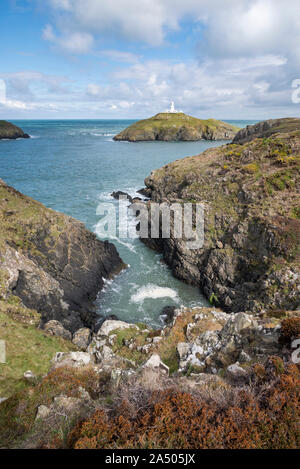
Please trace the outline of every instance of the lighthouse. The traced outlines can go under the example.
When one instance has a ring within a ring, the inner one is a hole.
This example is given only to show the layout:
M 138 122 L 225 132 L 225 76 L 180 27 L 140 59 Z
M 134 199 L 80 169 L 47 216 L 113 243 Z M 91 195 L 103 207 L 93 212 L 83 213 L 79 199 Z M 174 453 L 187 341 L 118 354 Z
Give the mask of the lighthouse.
M 179 111 L 175 109 L 174 101 L 172 101 L 170 105 L 170 109 L 169 109 L 164 112 L 169 113 L 173 113 L 171 114 L 175 113 L 173 114 L 178 113 L 183 111 Z

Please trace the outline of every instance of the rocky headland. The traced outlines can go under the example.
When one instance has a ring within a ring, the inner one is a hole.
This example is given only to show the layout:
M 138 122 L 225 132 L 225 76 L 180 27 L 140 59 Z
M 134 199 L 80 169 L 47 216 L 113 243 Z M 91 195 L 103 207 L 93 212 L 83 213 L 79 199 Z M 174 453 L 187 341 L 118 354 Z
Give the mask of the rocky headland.
M 153 172 L 145 181 L 148 194 L 151 198 L 150 207 L 152 202 L 180 203 L 197 202 L 204 204 L 205 220 L 205 242 L 201 249 L 187 249 L 185 241 L 175 238 L 172 229 L 170 239 L 143 239 L 147 245 L 163 253 L 164 259 L 178 278 L 199 286 L 208 298 L 228 312 L 291 309 L 298 309 L 300 302 L 300 291 L 299 278 L 300 274 L 299 253 L 300 223 L 299 201 L 300 178 L 300 119 L 292 119 L 293 130 L 290 129 L 290 120 L 276 120 L 276 127 L 281 131 L 270 135 L 270 125 L 262 123 L 242 131 L 236 136 L 236 141 L 244 141 L 246 134 L 248 142 L 243 144 L 235 143 L 208 150 L 199 155 L 179 160 Z M 267 136 L 262 132 L 265 127 Z
M 26 138 L 30 138 L 29 134 L 24 133 L 22 129 L 11 123 L 3 120 L 0 120 L 0 139 L 9 139 Z
M 133 124 L 114 137 L 114 140 L 120 141 L 124 140 L 132 142 L 145 141 L 187 141 L 210 140 L 231 140 L 235 135 L 239 129 L 229 124 L 213 119 L 202 120 L 182 113 L 170 114 L 172 113 L 160 113 L 150 118 L 139 121 Z

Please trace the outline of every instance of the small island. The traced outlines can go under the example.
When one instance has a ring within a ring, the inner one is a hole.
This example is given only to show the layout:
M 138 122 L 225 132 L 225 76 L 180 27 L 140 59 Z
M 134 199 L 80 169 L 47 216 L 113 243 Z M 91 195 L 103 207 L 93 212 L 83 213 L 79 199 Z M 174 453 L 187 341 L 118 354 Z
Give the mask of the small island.
M 239 129 L 229 124 L 218 120 L 212 119 L 203 120 L 187 115 L 180 111 L 176 111 L 174 105 L 173 101 L 169 110 L 159 113 L 148 119 L 138 121 L 127 128 L 113 138 L 117 141 L 128 141 L 132 142 L 145 141 L 188 141 L 211 140 L 232 140 L 235 136 Z
M 18 127 L 11 123 L 4 120 L 0 120 L 0 139 L 9 139 L 26 138 L 30 138 L 29 134 L 24 133 L 22 129 Z

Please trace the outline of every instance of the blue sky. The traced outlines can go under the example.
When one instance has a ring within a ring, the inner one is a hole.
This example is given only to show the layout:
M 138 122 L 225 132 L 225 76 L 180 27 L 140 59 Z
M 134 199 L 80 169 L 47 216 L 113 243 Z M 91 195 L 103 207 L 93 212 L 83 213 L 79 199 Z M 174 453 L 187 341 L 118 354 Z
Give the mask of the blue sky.
M 300 5 L 298 0 L 209 0 L 68 0 L 0 0 L 0 119 L 43 118 L 140 118 L 152 115 L 167 108 L 171 99 L 184 112 L 203 118 L 212 117 L 228 119 L 260 119 L 289 116 L 300 116 L 300 104 L 292 102 L 292 82 L 300 77 Z

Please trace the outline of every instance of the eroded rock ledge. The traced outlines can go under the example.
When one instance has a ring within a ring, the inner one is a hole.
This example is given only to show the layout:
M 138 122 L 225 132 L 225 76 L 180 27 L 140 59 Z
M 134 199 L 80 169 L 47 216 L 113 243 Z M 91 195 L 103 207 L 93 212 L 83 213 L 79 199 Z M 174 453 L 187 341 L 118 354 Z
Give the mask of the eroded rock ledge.
M 48 208 L 8 186 L 0 179 L 0 298 L 7 298 L 11 295 L 19 297 L 25 306 L 37 310 L 41 315 L 42 323 L 52 320 L 58 320 L 65 328 L 73 333 L 84 326 L 93 327 L 96 316 L 92 305 L 103 285 L 103 279 L 119 271 L 124 266 L 113 244 L 99 241 L 94 234 L 86 230 L 83 223 Z

